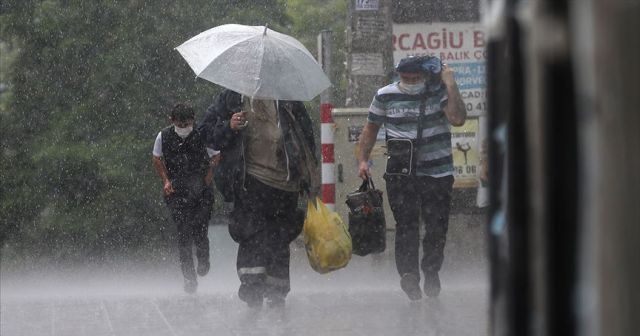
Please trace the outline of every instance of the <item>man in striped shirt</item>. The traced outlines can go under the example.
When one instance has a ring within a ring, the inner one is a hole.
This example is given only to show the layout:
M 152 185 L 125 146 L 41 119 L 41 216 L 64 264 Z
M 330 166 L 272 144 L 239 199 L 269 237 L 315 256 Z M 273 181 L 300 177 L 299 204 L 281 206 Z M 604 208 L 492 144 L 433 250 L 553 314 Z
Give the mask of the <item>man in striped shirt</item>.
M 395 255 L 397 268 L 401 278 L 401 287 L 412 301 L 422 299 L 419 268 L 424 272 L 424 291 L 427 296 L 434 297 L 440 293 L 440 282 L 438 274 L 444 258 L 443 252 L 446 239 L 453 181 L 453 165 L 450 126 L 462 126 L 466 118 L 466 111 L 454 78 L 454 71 L 435 57 L 425 56 L 421 57 L 408 57 L 400 61 L 395 70 L 401 79 L 378 90 L 369 109 L 368 119 L 360 136 L 358 157 L 359 165 L 359 176 L 364 179 L 370 178 L 369 158 L 380 127 L 385 126 L 389 158 L 384 176 L 390 204 L 396 223 Z M 425 235 L 422 241 L 423 257 L 419 262 L 419 221 L 421 217 L 425 226 Z

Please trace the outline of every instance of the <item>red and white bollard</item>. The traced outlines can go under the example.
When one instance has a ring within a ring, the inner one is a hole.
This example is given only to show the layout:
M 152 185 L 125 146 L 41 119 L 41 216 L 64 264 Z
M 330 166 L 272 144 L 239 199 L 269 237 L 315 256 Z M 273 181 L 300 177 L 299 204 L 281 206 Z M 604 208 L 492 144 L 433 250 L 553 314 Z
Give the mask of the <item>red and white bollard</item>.
M 322 184 L 321 189 L 321 197 L 324 204 L 330 209 L 335 211 L 335 173 L 334 168 L 335 164 L 334 155 L 334 126 L 332 114 L 333 105 L 332 100 L 331 88 L 330 88 L 321 93 L 320 100 L 321 143 L 322 166 L 321 173 L 321 180 Z M 324 30 L 318 36 L 318 61 L 329 78 L 331 75 L 331 63 L 332 35 L 332 31 Z
M 334 152 L 334 125 L 332 115 L 332 111 L 333 107 L 331 103 L 321 103 L 320 108 L 321 133 L 322 175 L 321 181 L 322 183 L 321 196 L 322 194 L 322 200 L 328 208 L 335 211 L 335 176 L 334 169 L 335 165 Z

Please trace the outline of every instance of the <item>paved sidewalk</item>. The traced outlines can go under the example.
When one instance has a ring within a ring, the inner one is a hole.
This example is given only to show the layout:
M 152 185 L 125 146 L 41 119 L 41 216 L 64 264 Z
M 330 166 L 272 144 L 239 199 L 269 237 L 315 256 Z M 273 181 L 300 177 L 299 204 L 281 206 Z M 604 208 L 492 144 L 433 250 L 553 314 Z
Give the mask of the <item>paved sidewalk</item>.
M 119 270 L 78 270 L 74 273 L 38 275 L 33 274 L 26 278 L 3 273 L 0 285 L 0 334 L 4 336 L 74 335 L 169 335 L 369 335 L 486 335 L 488 326 L 488 291 L 485 266 L 480 265 L 454 266 L 446 263 L 442 273 L 443 290 L 439 298 L 410 302 L 399 288 L 398 277 L 394 267 L 392 253 L 386 253 L 376 258 L 354 256 L 349 266 L 345 269 L 323 275 L 315 273 L 309 266 L 299 242 L 294 242 L 292 266 L 292 289 L 285 308 L 275 309 L 264 307 L 260 309 L 248 309 L 236 296 L 238 283 L 234 268 L 236 245 L 229 239 L 224 226 L 213 226 L 211 230 L 213 261 L 213 268 L 210 274 L 200 280 L 200 286 L 197 295 L 184 295 L 178 267 L 155 270 L 139 270 L 135 273 Z

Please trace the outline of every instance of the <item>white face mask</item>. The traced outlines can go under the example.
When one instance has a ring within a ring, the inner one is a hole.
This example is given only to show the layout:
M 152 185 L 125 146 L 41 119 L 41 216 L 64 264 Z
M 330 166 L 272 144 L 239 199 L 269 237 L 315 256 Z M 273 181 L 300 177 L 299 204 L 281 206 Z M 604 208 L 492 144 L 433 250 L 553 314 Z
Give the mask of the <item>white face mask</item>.
M 425 81 L 423 80 L 419 82 L 414 84 L 407 84 L 400 81 L 399 86 L 401 90 L 402 91 L 407 94 L 418 94 L 422 92 L 425 88 Z
M 181 127 L 174 126 L 174 129 L 177 134 L 182 138 L 186 138 L 193 130 L 193 126 L 189 126 L 184 128 L 179 128 Z

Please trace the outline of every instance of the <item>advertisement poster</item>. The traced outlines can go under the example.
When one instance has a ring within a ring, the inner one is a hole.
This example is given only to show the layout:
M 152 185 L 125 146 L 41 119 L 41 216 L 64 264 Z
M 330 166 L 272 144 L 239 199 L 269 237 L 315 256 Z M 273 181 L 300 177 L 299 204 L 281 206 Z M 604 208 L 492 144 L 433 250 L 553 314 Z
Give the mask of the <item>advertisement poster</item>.
M 486 61 L 485 34 L 483 29 L 478 23 L 414 23 L 410 24 L 393 24 L 393 49 L 394 64 L 404 57 L 428 55 L 438 57 L 455 71 L 455 77 L 469 116 L 478 116 L 486 114 Z
M 478 136 L 479 125 L 478 118 L 468 118 L 464 125 L 459 127 L 452 127 L 451 133 L 452 135 L 452 152 L 456 179 L 467 179 L 476 180 L 480 169 Z

